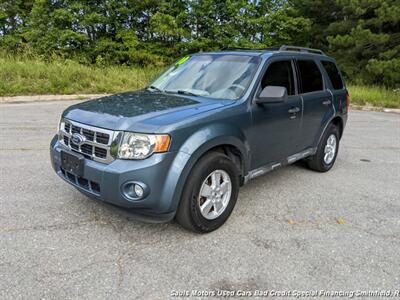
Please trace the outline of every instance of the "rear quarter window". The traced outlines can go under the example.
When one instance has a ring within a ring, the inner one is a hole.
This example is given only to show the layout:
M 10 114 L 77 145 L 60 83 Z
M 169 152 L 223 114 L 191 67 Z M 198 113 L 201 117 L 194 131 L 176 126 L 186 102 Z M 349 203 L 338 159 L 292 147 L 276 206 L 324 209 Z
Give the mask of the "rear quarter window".
M 305 93 L 323 90 L 323 80 L 322 75 L 315 61 L 311 60 L 297 60 L 297 64 L 299 69 L 300 77 L 299 79 L 301 87 L 301 93 Z
M 330 80 L 334 89 L 336 90 L 339 89 L 343 89 L 343 81 L 338 69 L 335 63 L 328 61 L 321 61 L 322 64 L 327 73 Z

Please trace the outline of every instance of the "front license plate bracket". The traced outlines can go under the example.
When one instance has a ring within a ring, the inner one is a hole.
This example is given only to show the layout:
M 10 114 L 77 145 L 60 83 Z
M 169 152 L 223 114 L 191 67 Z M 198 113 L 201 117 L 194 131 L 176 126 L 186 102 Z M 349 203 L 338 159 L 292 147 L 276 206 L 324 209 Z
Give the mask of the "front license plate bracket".
M 61 167 L 66 171 L 75 175 L 79 177 L 83 177 L 84 163 L 84 157 L 62 151 L 61 152 Z

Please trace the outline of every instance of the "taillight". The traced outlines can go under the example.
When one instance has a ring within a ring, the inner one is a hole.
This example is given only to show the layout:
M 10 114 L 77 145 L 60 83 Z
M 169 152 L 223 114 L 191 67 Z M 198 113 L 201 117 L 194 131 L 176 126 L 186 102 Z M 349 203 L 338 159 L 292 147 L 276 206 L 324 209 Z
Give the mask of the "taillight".
M 348 92 L 346 95 L 346 114 L 349 110 L 350 100 L 350 96 Z

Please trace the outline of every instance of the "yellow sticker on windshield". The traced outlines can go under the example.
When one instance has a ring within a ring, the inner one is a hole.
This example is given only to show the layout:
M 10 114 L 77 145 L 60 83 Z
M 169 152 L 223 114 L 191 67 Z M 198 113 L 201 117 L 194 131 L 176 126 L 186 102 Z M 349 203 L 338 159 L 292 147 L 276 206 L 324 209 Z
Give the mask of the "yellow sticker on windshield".
M 187 61 L 190 57 L 191 56 L 186 56 L 184 57 L 177 62 L 177 63 L 175 64 L 180 65 Z

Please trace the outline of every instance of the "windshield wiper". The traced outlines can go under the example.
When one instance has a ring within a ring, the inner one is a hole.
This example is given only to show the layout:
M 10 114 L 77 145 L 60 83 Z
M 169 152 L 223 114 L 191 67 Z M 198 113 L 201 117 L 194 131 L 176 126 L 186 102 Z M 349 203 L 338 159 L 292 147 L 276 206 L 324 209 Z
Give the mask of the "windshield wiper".
M 183 90 L 165 90 L 165 92 L 170 93 L 174 93 L 186 95 L 193 96 L 200 96 L 200 95 L 189 91 Z
M 145 89 L 151 89 L 159 92 L 163 92 L 164 91 L 152 85 L 149 86 Z

